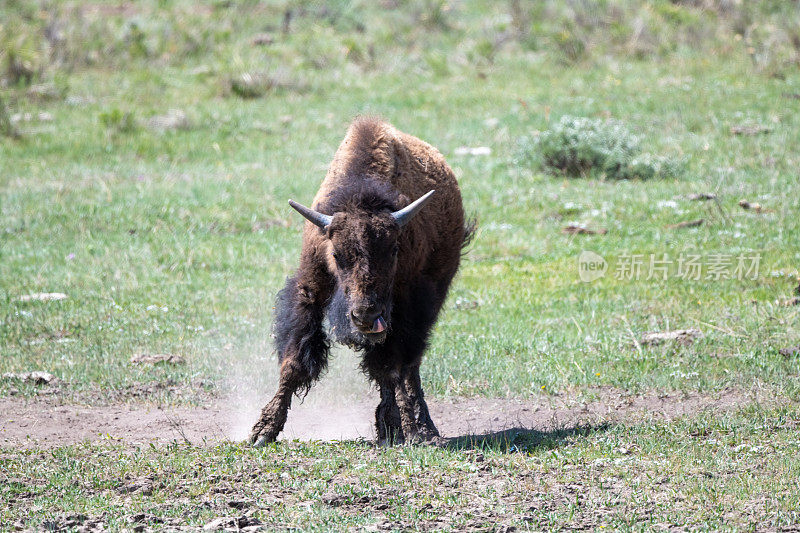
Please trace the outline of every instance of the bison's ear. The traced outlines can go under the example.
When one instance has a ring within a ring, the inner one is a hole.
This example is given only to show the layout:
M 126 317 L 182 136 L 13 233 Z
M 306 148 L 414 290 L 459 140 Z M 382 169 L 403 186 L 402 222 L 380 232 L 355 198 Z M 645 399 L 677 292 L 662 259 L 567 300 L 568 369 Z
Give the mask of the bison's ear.
M 342 227 L 342 222 L 344 215 L 343 213 L 336 213 L 331 216 L 331 221 L 324 229 L 325 234 L 328 239 L 332 239 L 333 235 L 336 231 Z
M 332 217 L 318 212 L 294 201 L 290 199 L 288 202 L 291 207 L 297 211 L 304 217 L 311 222 L 324 230 L 332 222 Z
M 393 212 L 392 215 L 400 227 L 404 226 L 421 210 L 434 194 L 435 190 L 432 190 L 427 193 L 406 207 L 398 211 Z

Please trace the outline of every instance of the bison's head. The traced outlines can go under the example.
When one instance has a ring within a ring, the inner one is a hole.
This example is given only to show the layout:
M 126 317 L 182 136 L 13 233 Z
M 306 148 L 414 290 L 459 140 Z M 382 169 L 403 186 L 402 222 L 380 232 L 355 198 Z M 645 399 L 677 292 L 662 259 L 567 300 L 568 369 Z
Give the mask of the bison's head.
M 337 279 L 339 295 L 344 301 L 339 303 L 340 314 L 346 314 L 351 331 L 343 337 L 355 340 L 359 344 L 372 344 L 382 342 L 386 336 L 391 315 L 392 301 L 392 291 L 398 259 L 399 239 L 402 229 L 428 201 L 435 191 L 431 191 L 406 207 L 393 211 L 386 206 L 379 208 L 375 205 L 351 205 L 347 209 L 328 215 L 316 211 L 290 200 L 290 205 L 307 219 L 323 230 L 327 238 L 329 251 L 328 264 Z M 337 320 L 337 327 L 341 327 L 342 320 Z

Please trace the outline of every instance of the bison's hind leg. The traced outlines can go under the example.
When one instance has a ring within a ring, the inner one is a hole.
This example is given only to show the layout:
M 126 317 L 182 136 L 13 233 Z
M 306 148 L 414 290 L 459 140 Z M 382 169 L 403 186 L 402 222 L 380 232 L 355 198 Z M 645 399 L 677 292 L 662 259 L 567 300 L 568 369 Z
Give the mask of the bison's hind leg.
M 407 371 L 404 376 L 404 383 L 406 391 L 413 406 L 415 419 L 416 420 L 420 437 L 426 441 L 431 441 L 440 436 L 439 432 L 430 416 L 429 410 L 424 398 L 419 371 L 419 366 L 415 366 Z

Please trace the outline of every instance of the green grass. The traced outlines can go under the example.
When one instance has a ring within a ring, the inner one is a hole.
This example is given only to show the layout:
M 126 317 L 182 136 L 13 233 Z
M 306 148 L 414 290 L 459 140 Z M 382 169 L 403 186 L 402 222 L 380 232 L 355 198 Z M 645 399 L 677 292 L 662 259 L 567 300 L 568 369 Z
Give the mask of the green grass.
M 545 434 L 510 434 L 457 449 L 405 448 L 379 449 L 365 443 L 297 443 L 273 445 L 259 451 L 236 443 L 201 447 L 177 444 L 160 448 L 132 448 L 120 445 L 76 446 L 47 451 L 6 450 L 0 454 L 5 479 L 0 494 L 13 505 L 0 511 L 1 522 L 11 526 L 24 508 L 35 510 L 37 523 L 65 524 L 69 516 L 82 515 L 114 529 L 128 527 L 138 518 L 144 526 L 159 528 L 169 524 L 203 525 L 218 517 L 240 517 L 246 512 L 269 528 L 289 527 L 304 530 L 336 530 L 377 526 L 384 529 L 416 530 L 421 528 L 491 530 L 504 526 L 540 530 L 575 528 L 638 530 L 678 526 L 704 530 L 777 529 L 797 523 L 800 500 L 800 442 L 796 439 L 800 413 L 796 407 L 775 409 L 750 408 L 731 415 L 700 414 L 696 419 L 630 426 L 572 428 Z
M 368 88 L 345 86 L 338 92 L 255 100 L 213 97 L 193 103 L 192 77 L 175 71 L 177 89 L 160 91 L 157 73 L 124 90 L 123 75 L 92 72 L 75 75 L 71 90 L 106 103 L 74 108 L 55 103 L 44 108 L 55 116 L 49 131 L 2 144 L 3 236 L 0 296 L 4 302 L 0 371 L 45 368 L 77 386 L 122 387 L 137 377 L 126 362 L 131 354 L 141 350 L 183 352 L 192 361 L 182 380 L 197 372 L 214 378 L 219 346 L 267 336 L 274 294 L 296 263 L 301 221 L 284 205 L 287 197 L 311 199 L 349 119 L 361 111 L 378 111 L 400 127 L 438 145 L 458 173 L 468 210 L 478 215 L 482 227 L 452 294 L 481 302 L 476 310 L 447 309 L 441 320 L 424 370 L 436 394 L 448 394 L 454 378 L 464 392 L 524 394 L 532 385 L 555 389 L 572 384 L 721 387 L 760 376 L 766 364 L 794 383 L 799 365 L 777 366 L 777 349 L 798 340 L 795 309 L 774 307 L 775 300 L 789 297 L 797 271 L 797 197 L 787 193 L 796 181 L 792 141 L 798 126 L 781 95 L 787 83 L 758 78 L 746 86 L 746 69 L 733 63 L 689 74 L 696 90 L 678 92 L 658 84 L 675 65 L 631 64 L 628 84 L 603 86 L 599 67 L 578 72 L 542 66 L 553 77 L 543 85 L 510 58 L 508 69 L 474 87 L 475 79 L 441 79 L 434 90 L 411 93 L 398 87 L 398 76 L 376 75 Z M 515 139 L 546 124 L 544 116 L 522 111 L 518 98 L 550 107 L 553 117 L 566 110 L 592 116 L 607 110 L 649 134 L 652 143 L 688 156 L 690 170 L 682 180 L 620 183 L 556 178 L 512 164 Z M 667 284 L 606 278 L 590 285 L 578 282 L 576 257 L 586 248 L 612 260 L 624 253 L 678 253 L 697 249 L 702 255 L 761 252 L 763 269 L 757 280 L 711 282 L 670 279 Z M 697 326 L 700 321 L 736 331 L 736 337 L 708 327 L 702 348 L 692 350 L 704 382 L 670 379 L 671 370 L 655 362 L 663 350 L 635 352 L 622 315 L 635 333 L 669 326 Z M 194 129 L 157 135 L 145 129 L 128 134 L 109 134 L 98 119 L 100 112 L 133 101 L 141 117 L 177 106 L 196 116 Z M 742 108 L 765 123 L 781 117 L 772 134 L 755 137 L 730 137 L 726 125 L 739 122 Z M 559 228 L 572 219 L 609 228 L 607 236 L 569 237 Z M 19 303 L 16 296 L 36 291 L 63 291 L 71 297 L 65 302 Z M 727 217 L 706 204 L 684 201 L 679 196 L 698 191 L 716 191 Z M 721 350 L 738 356 L 732 374 L 701 355 Z M 456 146 L 485 143 L 494 149 L 490 157 L 452 155 Z M 592 104 L 574 105 L 568 87 L 582 83 L 592 87 Z M 690 109 L 713 109 L 694 132 L 679 118 Z M 740 197 L 761 201 L 771 212 L 758 215 L 737 208 Z M 727 92 L 697 97 L 710 80 L 731 80 Z M 666 224 L 702 217 L 708 222 L 699 229 L 667 230 Z M 587 379 L 570 360 L 592 344 Z M 31 343 L 62 329 L 69 333 L 69 343 Z M 502 126 L 489 130 L 482 121 L 495 117 Z M 255 129 L 258 123 L 272 125 L 274 134 Z M 658 206 L 674 200 L 678 208 Z M 288 125 L 276 119 L 291 114 Z
M 529 13 L 514 14 L 513 4 L 412 2 L 390 12 L 356 3 L 332 3 L 327 12 L 276 2 L 227 7 L 221 1 L 193 11 L 185 2 L 142 2 L 135 14 L 88 15 L 89 26 L 74 25 L 74 3 L 59 5 L 70 31 L 60 67 L 35 45 L 22 45 L 39 81 L 66 88 L 66 99 L 43 100 L 29 96 L 24 82 L 0 89 L 10 114 L 31 113 L 35 119 L 16 123 L 22 139 L 0 138 L 0 373 L 45 369 L 64 381 L 65 391 L 109 397 L 142 383 L 169 382 L 188 389 L 201 380 L 212 392 L 221 390 L 235 362 L 259 390 L 272 391 L 276 358 L 268 339 L 274 295 L 296 265 L 302 220 L 286 206 L 286 198 L 310 201 L 351 118 L 373 112 L 440 148 L 459 178 L 466 207 L 480 219 L 480 230 L 457 278 L 422 369 L 431 396 L 527 396 L 593 387 L 705 391 L 765 387 L 790 406 L 767 412 L 752 408 L 719 420 L 712 417 L 580 433 L 521 453 L 486 452 L 499 484 L 473 497 L 425 489 L 449 485 L 438 475 L 466 480 L 471 457 L 456 451 L 418 449 L 378 450 L 347 444 L 280 445 L 259 453 L 239 446 L 129 450 L 124 447 L 74 447 L 45 452 L 3 451 L 3 471 L 24 479 L 40 478 L 33 490 L 41 518 L 64 511 L 119 514 L 122 505 L 166 516 L 192 511 L 193 524 L 219 513 L 220 501 L 204 508 L 172 499 L 169 483 L 182 484 L 189 500 L 213 487 L 212 476 L 253 470 L 258 476 L 247 482 L 264 522 L 325 528 L 366 525 L 380 518 L 409 528 L 444 508 L 455 514 L 440 527 L 461 528 L 496 498 L 509 509 L 474 519 L 550 529 L 591 515 L 599 526 L 644 528 L 664 523 L 741 527 L 797 522 L 796 402 L 800 397 L 800 359 L 781 356 L 778 349 L 799 343 L 798 308 L 781 306 L 797 284 L 800 230 L 798 186 L 800 77 L 790 38 L 754 41 L 764 31 L 786 36 L 796 5 L 745 7 L 728 14 L 670 3 L 615 2 L 611 19 L 584 18 L 549 1 Z M 520 141 L 546 130 L 562 116 L 614 117 L 640 136 L 647 151 L 686 161 L 681 178 L 625 181 L 558 177 L 517 159 Z M 667 255 L 759 253 L 762 267 L 755 280 L 621 280 L 612 275 L 620 257 L 630 253 Z M 336 471 L 356 479 L 353 495 L 386 487 L 396 490 L 384 514 L 321 505 L 316 498 Z M 4 48 L 42 40 L 38 3 L 15 2 L 0 8 Z M 698 327 L 705 336 L 691 347 L 637 347 L 634 341 L 645 331 Z M 146 498 L 119 499 L 112 490 L 123 470 L 137 476 L 155 473 L 167 484 Z M 230 79 L 244 72 L 266 73 L 284 81 L 261 98 L 243 99 L 230 90 Z M 601 280 L 583 284 L 576 260 L 584 249 L 606 257 L 612 270 Z M 128 363 L 132 354 L 165 351 L 186 356 L 185 366 L 141 368 Z M 175 108 L 187 112 L 189 128 L 161 133 L 147 128 L 147 119 Z M 627 513 L 608 494 L 582 506 L 605 482 L 634 487 Z M 278 470 L 289 472 L 290 502 L 269 501 L 269 484 Z M 606 235 L 564 235 L 561 228 L 571 222 L 609 229 Z M 635 451 L 629 462 L 592 464 L 620 445 Z M 70 296 L 61 302 L 19 302 L 23 294 L 57 291 Z M 734 136 L 731 125 L 768 124 L 767 135 Z M 0 520 L 2 527 L 21 517 L 26 504 L 16 497 Z M 490 156 L 456 155 L 460 146 L 490 146 Z M 87 459 L 90 473 L 85 487 L 68 483 Z M 717 193 L 719 204 L 687 201 L 687 193 Z M 633 43 L 633 20 L 643 16 L 649 32 Z M 276 41 L 270 46 L 251 46 L 252 37 L 267 30 Z M 542 472 L 551 472 L 558 493 L 537 486 Z M 704 218 L 700 228 L 667 229 L 668 224 Z M 535 506 L 531 494 L 553 499 L 563 492 L 564 502 Z M 760 214 L 737 207 L 742 198 L 764 205 Z M 286 8 L 295 12 L 288 34 L 280 30 Z M 133 17 L 146 37 L 126 38 Z M 523 28 L 509 42 L 496 39 L 523 21 Z M 198 480 L 171 479 L 183 471 L 198 472 Z M 14 498 L 15 485 L 4 486 L 2 499 Z M 4 379 L 0 395 L 19 386 Z M 694 438 L 689 427 L 715 437 Z M 642 513 L 656 505 L 651 523 Z M 740 503 L 764 506 L 742 511 Z

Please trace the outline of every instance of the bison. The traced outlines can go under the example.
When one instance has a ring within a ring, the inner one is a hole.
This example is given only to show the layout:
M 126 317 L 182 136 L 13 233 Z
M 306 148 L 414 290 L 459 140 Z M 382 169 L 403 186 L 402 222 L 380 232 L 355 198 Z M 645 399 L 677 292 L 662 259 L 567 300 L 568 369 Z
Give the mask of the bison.
M 274 330 L 280 365 L 280 379 L 276 395 L 263 409 L 249 439 L 256 447 L 275 440 L 284 427 L 293 394 L 306 393 L 327 365 L 330 344 L 329 335 L 362 353 L 361 368 L 380 390 L 380 402 L 376 410 L 376 432 L 382 443 L 432 441 L 440 436 L 427 408 L 418 371 L 430 332 L 436 320 L 460 262 L 462 250 L 474 233 L 475 222 L 466 221 L 456 177 L 438 150 L 415 137 L 398 131 L 392 125 L 375 118 L 358 118 L 351 124 L 309 209 L 290 200 L 289 204 L 306 218 L 299 267 L 277 296 Z

